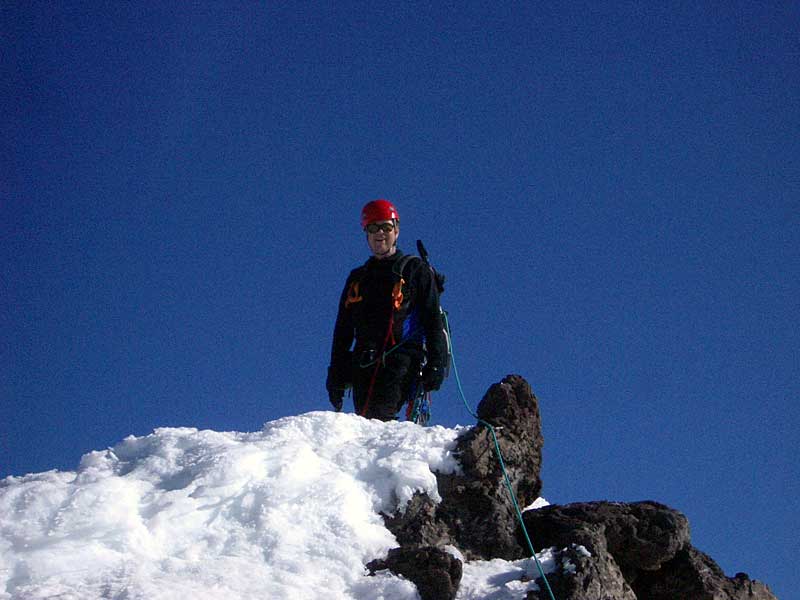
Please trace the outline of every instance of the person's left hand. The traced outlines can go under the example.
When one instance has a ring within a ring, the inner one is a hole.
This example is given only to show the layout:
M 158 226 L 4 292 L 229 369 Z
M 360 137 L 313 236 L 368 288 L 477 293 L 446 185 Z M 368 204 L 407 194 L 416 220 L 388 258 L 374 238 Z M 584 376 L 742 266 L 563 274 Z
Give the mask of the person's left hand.
M 422 385 L 425 392 L 439 390 L 444 380 L 444 373 L 442 368 L 437 366 L 427 365 L 423 368 L 422 379 Z

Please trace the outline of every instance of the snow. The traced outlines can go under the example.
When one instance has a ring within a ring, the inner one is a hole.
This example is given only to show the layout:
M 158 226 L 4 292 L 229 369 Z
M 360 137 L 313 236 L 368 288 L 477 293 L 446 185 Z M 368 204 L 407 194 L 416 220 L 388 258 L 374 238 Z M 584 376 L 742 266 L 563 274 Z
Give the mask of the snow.
M 76 472 L 49 471 L 0 481 L 0 599 L 171 598 L 273 598 L 411 600 L 419 597 L 413 584 L 386 571 L 369 577 L 363 565 L 398 545 L 379 514 L 400 511 L 417 490 L 439 500 L 434 472 L 453 473 L 460 469 L 452 451 L 460 428 L 421 427 L 405 422 L 383 423 L 344 413 L 314 412 L 269 422 L 257 433 L 201 431 L 190 428 L 162 428 L 145 437 L 128 437 L 113 448 L 84 455 Z M 519 598 L 535 586 L 532 560 L 512 562 L 495 560 L 466 562 L 458 600 Z M 555 568 L 551 550 L 539 554 L 546 571 Z M 464 560 L 457 547 L 447 550 Z
M 534 510 L 551 505 L 545 498 L 540 497 L 535 500 L 532 504 L 523 510 Z

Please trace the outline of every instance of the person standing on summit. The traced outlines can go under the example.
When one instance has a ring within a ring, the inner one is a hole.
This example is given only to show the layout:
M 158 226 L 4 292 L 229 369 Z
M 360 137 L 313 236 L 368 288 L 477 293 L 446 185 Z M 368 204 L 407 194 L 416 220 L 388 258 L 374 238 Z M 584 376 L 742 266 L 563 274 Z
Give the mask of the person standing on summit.
M 341 411 L 345 389 L 352 386 L 355 411 L 361 416 L 388 421 L 396 418 L 421 372 L 421 385 L 425 391 L 438 390 L 443 380 L 447 357 L 447 349 L 439 303 L 439 293 L 432 268 L 419 258 L 405 255 L 397 246 L 400 230 L 398 211 L 392 203 L 383 198 L 366 203 L 362 210 L 361 225 L 372 255 L 365 264 L 353 270 L 347 279 L 339 302 L 326 385 L 330 401 L 336 411 Z

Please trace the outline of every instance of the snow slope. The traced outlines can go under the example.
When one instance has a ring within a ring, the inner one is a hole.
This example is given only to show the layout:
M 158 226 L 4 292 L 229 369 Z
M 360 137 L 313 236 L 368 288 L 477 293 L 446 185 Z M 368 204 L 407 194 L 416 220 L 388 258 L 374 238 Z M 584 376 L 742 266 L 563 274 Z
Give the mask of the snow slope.
M 407 422 L 380 423 L 344 413 L 314 412 L 267 423 L 259 433 L 200 431 L 188 428 L 164 428 L 144 437 L 129 437 L 113 448 L 84 455 L 76 472 L 49 471 L 0 481 L 0 599 L 77 598 L 179 598 L 212 599 L 230 598 L 408 600 L 419 598 L 414 585 L 385 571 L 370 578 L 363 565 L 398 545 L 378 513 L 399 511 L 417 489 L 438 499 L 434 470 L 448 474 L 460 468 L 450 451 L 460 430 L 438 427 L 422 428 Z M 459 600 L 520 598 L 536 584 L 521 581 L 523 574 L 534 575 L 531 561 L 491 561 L 466 563 Z M 546 571 L 554 563 L 549 551 L 539 555 Z

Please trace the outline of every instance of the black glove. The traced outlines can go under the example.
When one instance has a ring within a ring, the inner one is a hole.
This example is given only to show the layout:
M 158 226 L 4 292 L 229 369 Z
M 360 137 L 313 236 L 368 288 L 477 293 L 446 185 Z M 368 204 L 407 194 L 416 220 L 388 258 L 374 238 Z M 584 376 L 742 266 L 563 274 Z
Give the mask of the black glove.
M 439 390 L 444 380 L 444 373 L 442 368 L 437 366 L 427 365 L 423 368 L 422 381 L 423 390 L 427 392 Z
M 338 412 L 342 411 L 344 393 L 346 385 L 342 383 L 338 377 L 336 372 L 333 367 L 329 367 L 326 382 L 326 388 L 328 392 L 330 402 L 334 409 Z
M 344 389 L 328 389 L 329 399 L 331 404 L 336 412 L 341 412 L 343 405 Z

